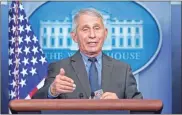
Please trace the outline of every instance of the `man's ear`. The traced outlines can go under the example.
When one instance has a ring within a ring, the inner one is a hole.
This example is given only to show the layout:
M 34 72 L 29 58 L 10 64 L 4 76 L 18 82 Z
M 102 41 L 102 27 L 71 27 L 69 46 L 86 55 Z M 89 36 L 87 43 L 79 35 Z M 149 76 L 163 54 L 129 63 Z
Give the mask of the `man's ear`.
M 73 40 L 77 43 L 78 42 L 76 32 L 71 32 L 70 34 Z

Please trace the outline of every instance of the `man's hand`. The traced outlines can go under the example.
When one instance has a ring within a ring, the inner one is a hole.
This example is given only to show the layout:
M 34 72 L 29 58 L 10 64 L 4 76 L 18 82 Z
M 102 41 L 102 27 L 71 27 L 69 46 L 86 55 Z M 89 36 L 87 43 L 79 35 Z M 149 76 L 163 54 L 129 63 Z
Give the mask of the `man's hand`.
M 100 99 L 118 99 L 117 95 L 115 93 L 109 92 L 105 92 L 101 97 Z
M 60 71 L 60 73 L 58 74 L 53 82 L 50 87 L 50 91 L 53 96 L 56 96 L 62 93 L 70 93 L 74 91 L 76 87 L 76 85 L 75 85 L 73 80 L 70 78 L 66 76 L 65 77 L 65 72 L 63 68 L 61 68 Z

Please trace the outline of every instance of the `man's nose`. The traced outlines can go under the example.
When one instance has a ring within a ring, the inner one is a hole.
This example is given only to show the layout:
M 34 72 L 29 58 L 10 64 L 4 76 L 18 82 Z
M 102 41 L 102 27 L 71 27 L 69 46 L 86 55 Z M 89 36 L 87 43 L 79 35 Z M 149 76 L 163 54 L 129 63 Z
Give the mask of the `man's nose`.
M 90 29 L 89 37 L 91 38 L 95 38 L 96 37 L 95 32 L 93 29 Z

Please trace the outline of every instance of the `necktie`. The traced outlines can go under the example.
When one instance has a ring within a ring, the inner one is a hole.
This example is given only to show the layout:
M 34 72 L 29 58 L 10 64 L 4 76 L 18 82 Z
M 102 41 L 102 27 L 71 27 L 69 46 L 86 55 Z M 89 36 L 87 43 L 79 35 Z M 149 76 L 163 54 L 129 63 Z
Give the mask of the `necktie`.
M 98 90 L 99 90 L 98 77 L 98 73 L 95 62 L 98 60 L 95 58 L 90 58 L 88 59 L 91 63 L 89 71 L 89 80 L 91 88 L 91 91 L 94 92 Z

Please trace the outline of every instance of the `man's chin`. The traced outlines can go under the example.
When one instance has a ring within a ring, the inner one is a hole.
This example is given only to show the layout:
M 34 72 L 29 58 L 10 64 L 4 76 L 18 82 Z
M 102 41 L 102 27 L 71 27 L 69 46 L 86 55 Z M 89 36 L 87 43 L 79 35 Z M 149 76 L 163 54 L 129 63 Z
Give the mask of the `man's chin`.
M 89 54 L 93 54 L 92 55 L 100 53 L 102 51 L 96 50 L 91 50 L 90 49 Z
M 89 54 L 96 54 L 98 52 L 94 51 L 89 51 Z
M 98 51 L 98 50 L 90 48 L 88 51 L 90 53 L 97 53 Z

